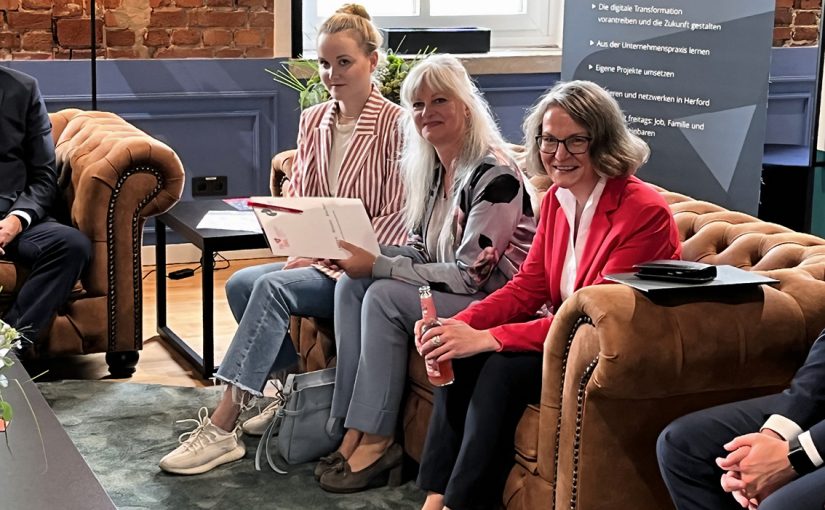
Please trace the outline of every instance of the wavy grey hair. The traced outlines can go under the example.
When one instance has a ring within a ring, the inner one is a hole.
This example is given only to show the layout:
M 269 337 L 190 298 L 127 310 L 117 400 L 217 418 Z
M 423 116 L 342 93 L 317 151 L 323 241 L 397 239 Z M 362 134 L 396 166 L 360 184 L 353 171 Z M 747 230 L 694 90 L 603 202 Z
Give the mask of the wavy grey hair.
M 602 87 L 590 81 L 571 81 L 558 83 L 548 91 L 530 111 L 523 122 L 524 142 L 528 149 L 526 160 L 528 171 L 532 174 L 545 174 L 535 136 L 542 134 L 542 121 L 545 114 L 551 107 L 558 106 L 568 113 L 575 122 L 585 128 L 592 139 L 589 149 L 589 154 L 597 174 L 607 178 L 631 175 L 648 160 L 650 150 L 648 144 L 628 130 L 622 111 L 615 99 Z
M 412 117 L 412 105 L 418 91 L 425 84 L 435 92 L 446 94 L 467 108 L 467 130 L 463 133 L 456 133 L 456 137 L 463 137 L 464 142 L 456 163 L 451 195 L 455 199 L 453 191 L 462 187 L 482 158 L 492 150 L 504 161 L 511 161 L 507 148 L 487 103 L 459 60 L 451 55 L 430 55 L 414 67 L 403 81 L 400 92 L 401 104 L 407 112 L 400 122 L 404 138 L 400 164 L 407 195 L 405 217 L 407 227 L 412 230 L 421 225 L 426 211 L 427 198 L 431 189 L 438 160 L 435 148 L 418 133 Z M 448 232 L 451 225 L 445 225 L 441 233 Z

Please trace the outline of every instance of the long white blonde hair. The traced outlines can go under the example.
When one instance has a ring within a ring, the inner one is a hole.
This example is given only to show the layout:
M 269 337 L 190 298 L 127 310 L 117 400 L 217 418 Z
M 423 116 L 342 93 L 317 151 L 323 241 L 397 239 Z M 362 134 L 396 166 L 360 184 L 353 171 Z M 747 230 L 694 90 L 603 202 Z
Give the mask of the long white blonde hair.
M 451 96 L 467 108 L 466 132 L 455 134 L 464 138 L 461 150 L 456 161 L 453 188 L 450 192 L 454 202 L 458 199 L 454 191 L 461 188 L 484 156 L 492 150 L 502 158 L 509 158 L 509 152 L 499 131 L 488 104 L 458 59 L 450 55 L 430 55 L 415 66 L 405 79 L 400 90 L 401 104 L 407 112 L 400 122 L 404 138 L 400 164 L 407 195 L 405 214 L 406 227 L 413 230 L 423 224 L 428 196 L 431 190 L 438 161 L 435 148 L 419 134 L 412 119 L 412 104 L 419 89 L 425 84 L 433 91 Z M 446 221 L 440 239 L 444 239 L 451 229 L 451 221 Z

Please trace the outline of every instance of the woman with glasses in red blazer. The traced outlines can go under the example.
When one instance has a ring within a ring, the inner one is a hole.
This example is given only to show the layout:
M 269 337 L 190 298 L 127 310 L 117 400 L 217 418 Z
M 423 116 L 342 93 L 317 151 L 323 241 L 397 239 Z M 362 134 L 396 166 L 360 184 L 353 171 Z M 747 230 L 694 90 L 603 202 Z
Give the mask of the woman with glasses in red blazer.
M 604 275 L 628 271 L 636 264 L 657 259 L 679 259 L 680 247 L 677 228 L 666 202 L 653 188 L 632 175 L 649 157 L 648 144 L 629 132 L 618 104 L 604 89 L 591 82 L 576 81 L 555 85 L 537 104 L 523 122 L 530 170 L 548 174 L 554 184 L 543 200 L 537 231 L 531 249 L 516 275 L 505 286 L 451 318 L 440 319 L 443 324 L 420 335 L 422 321 L 416 324 L 416 339 L 423 357 L 440 361 L 453 360 L 455 383 L 437 389 L 417 483 L 428 492 L 424 510 L 499 508 L 505 480 L 514 462 L 513 441 L 516 425 L 527 404 L 539 402 L 541 386 L 542 348 L 553 320 L 553 314 L 570 295 L 584 286 L 606 283 Z

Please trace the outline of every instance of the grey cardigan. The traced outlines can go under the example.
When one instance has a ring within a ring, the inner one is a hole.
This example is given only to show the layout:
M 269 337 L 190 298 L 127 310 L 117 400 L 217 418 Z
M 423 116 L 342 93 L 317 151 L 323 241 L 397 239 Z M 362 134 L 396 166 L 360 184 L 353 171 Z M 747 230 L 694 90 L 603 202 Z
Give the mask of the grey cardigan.
M 500 161 L 492 152 L 483 158 L 454 195 L 445 197 L 442 168 L 436 171 L 432 189 L 427 199 L 425 219 L 421 225 L 410 233 L 406 246 L 381 246 L 381 254 L 377 257 L 372 272 L 373 278 L 392 278 L 418 285 L 428 284 L 435 290 L 470 295 L 480 291 L 489 293 L 503 286 L 517 271 L 527 254 L 536 228 L 534 214 L 521 172 L 512 161 Z M 453 221 L 449 245 L 440 247 L 427 239 L 437 238 L 445 221 Z M 446 214 L 436 214 L 438 201 L 446 201 Z

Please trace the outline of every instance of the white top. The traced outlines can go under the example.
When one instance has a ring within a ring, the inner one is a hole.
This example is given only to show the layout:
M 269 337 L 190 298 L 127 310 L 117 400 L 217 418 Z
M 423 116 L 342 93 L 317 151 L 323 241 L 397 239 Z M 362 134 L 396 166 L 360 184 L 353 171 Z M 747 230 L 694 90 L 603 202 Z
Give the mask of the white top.
M 581 258 L 595 211 L 606 184 L 606 177 L 601 177 L 591 193 L 584 206 L 579 223 L 578 231 L 574 233 L 575 229 L 576 200 L 571 191 L 564 188 L 558 188 L 555 193 L 569 225 L 569 238 L 560 281 L 560 293 L 562 301 L 566 300 L 575 290 L 575 283 L 578 267 L 578 262 Z
M 332 143 L 327 178 L 330 191 L 333 196 L 337 196 L 338 175 L 344 158 L 345 153 L 355 128 L 356 122 L 352 122 L 347 124 L 341 124 L 337 122 L 333 124 L 332 133 Z

